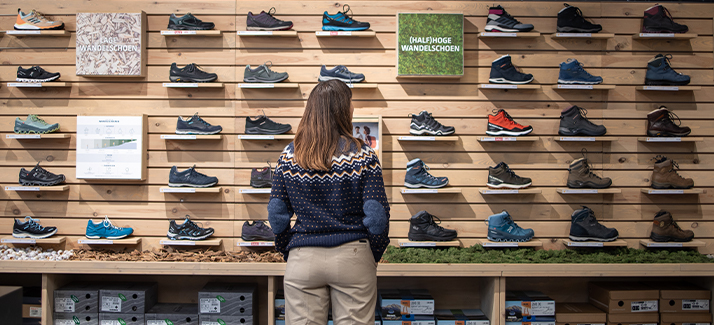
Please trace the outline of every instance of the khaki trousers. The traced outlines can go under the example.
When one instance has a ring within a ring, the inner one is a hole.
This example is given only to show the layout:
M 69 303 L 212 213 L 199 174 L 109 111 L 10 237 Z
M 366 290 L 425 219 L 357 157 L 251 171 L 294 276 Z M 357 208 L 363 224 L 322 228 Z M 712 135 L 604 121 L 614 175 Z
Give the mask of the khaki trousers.
M 333 247 L 298 247 L 290 250 L 284 280 L 284 289 L 286 308 L 286 325 L 327 325 L 329 303 L 332 302 L 332 314 L 334 325 L 361 325 L 374 324 L 374 317 L 377 298 L 377 288 L 376 267 L 368 240 L 360 240 Z

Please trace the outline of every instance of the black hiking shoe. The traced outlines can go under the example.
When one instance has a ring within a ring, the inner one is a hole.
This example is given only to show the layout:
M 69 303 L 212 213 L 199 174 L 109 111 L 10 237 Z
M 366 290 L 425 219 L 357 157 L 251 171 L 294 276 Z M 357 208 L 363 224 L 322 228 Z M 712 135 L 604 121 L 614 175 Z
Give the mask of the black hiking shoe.
M 47 238 L 53 235 L 57 232 L 57 227 L 44 227 L 39 224 L 39 219 L 34 219 L 29 216 L 26 216 L 23 222 L 16 218 L 14 221 L 13 231 L 12 236 L 18 238 L 23 238 L 42 239 Z
M 19 66 L 17 70 L 17 74 L 16 81 L 21 82 L 29 82 L 33 83 L 42 82 L 47 82 L 54 81 L 60 78 L 60 73 L 53 73 L 49 72 L 38 66 L 32 66 L 31 68 L 25 69 Z
M 598 222 L 595 216 L 594 211 L 583 205 L 583 209 L 574 211 L 571 217 L 571 226 L 569 234 L 569 238 L 574 241 L 594 241 L 607 242 L 616 240 L 619 234 L 617 230 L 613 228 L 608 228 Z
M 598 24 L 594 24 L 584 18 L 581 10 L 577 7 L 571 6 L 565 3 L 565 7 L 559 11 L 557 19 L 557 32 L 566 33 L 596 33 L 602 31 L 602 26 Z
M 438 217 L 432 215 L 425 211 L 421 211 L 410 218 L 410 227 L 408 235 L 408 239 L 411 241 L 451 241 L 457 237 L 457 230 L 446 229 L 438 225 L 441 221 Z M 438 220 L 439 223 L 435 223 L 434 219 Z
M 208 135 L 220 133 L 222 131 L 222 127 L 219 125 L 212 125 L 204 120 L 196 113 L 191 118 L 185 119 L 180 116 L 178 117 L 176 129 L 175 134 L 187 134 Z
M 173 13 L 172 13 L 169 20 L 168 27 L 169 30 L 210 30 L 214 28 L 215 24 L 211 22 L 204 22 L 194 16 L 190 13 L 185 14 L 184 16 L 178 17 Z
M 56 175 L 40 167 L 38 163 L 32 170 L 28 171 L 22 167 L 19 176 L 19 184 L 25 186 L 53 186 L 64 182 L 66 178 L 63 174 Z
M 182 68 L 177 67 L 176 63 L 172 63 L 170 70 L 170 82 L 195 82 L 199 83 L 216 81 L 218 75 L 214 73 L 208 73 L 200 69 L 199 66 L 194 63 L 189 64 Z
M 199 187 L 197 188 L 209 187 L 215 185 L 218 181 L 217 177 L 211 177 L 196 171 L 194 166 L 185 170 L 181 172 L 178 171 L 176 166 L 172 166 L 170 173 L 169 181 L 168 185 L 171 187 L 180 187 L 184 186 L 189 187 Z
M 256 134 L 277 135 L 286 133 L 291 130 L 291 125 L 278 123 L 273 121 L 269 118 L 263 113 L 263 114 L 257 117 L 254 120 L 249 117 L 246 117 L 245 130 L 245 134 Z
M 587 136 L 600 136 L 605 134 L 608 130 L 602 125 L 596 125 L 587 119 L 587 110 L 576 106 L 571 106 L 561 112 L 559 131 L 558 130 L 559 135 L 568 136 L 586 135 Z
M 168 238 L 172 240 L 202 240 L 214 234 L 214 228 L 202 228 L 197 224 L 190 220 L 190 216 L 186 215 L 184 222 L 180 225 L 177 224 L 175 220 L 171 220 L 169 229 L 167 235 Z
M 274 15 L 277 12 L 273 6 L 267 13 L 263 11 L 259 14 L 255 15 L 250 12 L 248 13 L 246 22 L 247 24 L 246 30 L 263 31 L 272 31 L 287 30 L 293 27 L 293 23 L 290 21 L 283 21 L 275 18 Z
M 431 113 L 429 113 L 426 111 L 422 111 L 419 115 L 411 114 L 410 117 L 412 118 L 410 126 L 410 134 L 415 135 L 421 135 L 442 136 L 454 134 L 455 130 L 453 126 L 445 126 L 440 123 L 433 118 Z

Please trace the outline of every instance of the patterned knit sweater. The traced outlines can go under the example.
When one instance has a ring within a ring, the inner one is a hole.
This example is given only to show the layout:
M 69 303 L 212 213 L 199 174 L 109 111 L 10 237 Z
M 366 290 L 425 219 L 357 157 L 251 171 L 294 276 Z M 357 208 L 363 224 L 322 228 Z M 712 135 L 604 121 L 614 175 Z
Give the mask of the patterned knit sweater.
M 282 253 L 287 262 L 289 249 L 308 246 L 333 247 L 349 242 L 365 238 L 369 240 L 375 261 L 379 261 L 389 242 L 388 234 L 389 206 L 385 192 L 380 162 L 374 151 L 367 144 L 358 149 L 353 144 L 348 152 L 332 159 L 332 169 L 326 172 L 302 169 L 293 159 L 294 144 L 290 143 L 283 151 L 278 161 L 273 178 L 270 200 L 268 206 L 269 220 L 276 236 L 275 243 L 276 249 Z M 291 229 L 290 223 L 293 213 L 298 217 L 294 225 Z M 343 140 L 338 147 L 342 148 Z

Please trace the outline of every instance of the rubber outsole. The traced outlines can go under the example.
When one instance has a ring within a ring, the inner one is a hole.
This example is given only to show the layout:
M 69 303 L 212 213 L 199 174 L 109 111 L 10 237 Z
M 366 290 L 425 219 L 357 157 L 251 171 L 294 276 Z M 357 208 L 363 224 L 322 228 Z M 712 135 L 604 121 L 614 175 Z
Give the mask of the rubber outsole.
M 603 189 L 608 188 L 612 185 L 612 181 L 611 181 L 606 185 L 598 185 L 593 182 L 588 181 L 581 184 L 567 182 L 567 186 L 570 188 L 574 188 L 578 189 L 582 188 Z
M 242 240 L 247 241 L 274 241 L 274 239 L 258 236 L 243 236 L 242 234 L 241 238 Z
M 529 79 L 531 80 L 523 81 L 514 81 L 508 80 L 504 78 L 490 78 L 489 81 L 490 83 L 503 84 L 517 84 L 515 85 L 522 84 L 527 84 L 533 81 L 535 79 L 533 78 Z
M 570 81 L 566 80 L 558 79 L 558 84 L 567 84 L 569 85 L 573 84 L 592 85 L 600 84 L 604 81 L 592 82 L 584 81 L 580 81 L 574 80 L 576 81 Z
M 257 127 L 246 128 L 245 133 L 248 134 L 269 135 L 278 135 L 283 134 L 291 130 L 291 128 L 289 128 L 282 130 L 276 130 L 264 129 Z
M 248 78 L 244 78 L 243 81 L 247 83 L 277 83 L 285 80 L 289 77 L 287 76 L 286 76 L 283 78 L 272 80 L 262 80 L 254 77 Z
M 323 25 L 322 30 L 325 31 L 363 31 L 369 29 L 369 26 L 367 27 L 352 28 L 348 27 L 328 26 Z
M 655 132 L 648 130 L 646 134 L 650 137 L 683 137 L 688 136 L 691 132 L 676 134 L 678 133 L 660 132 Z
M 693 188 L 693 184 L 692 186 L 684 187 L 680 187 L 669 184 L 664 184 L 652 182 L 651 187 L 654 189 L 689 189 Z
M 422 188 L 435 189 L 442 188 L 448 185 L 448 180 L 445 184 L 441 185 L 435 185 L 435 186 L 418 183 L 419 184 L 414 184 L 405 182 L 404 185 L 405 187 L 410 188 L 414 188 L 414 189 L 418 188 Z
M 614 241 L 618 238 L 617 236 L 610 238 L 605 238 L 589 237 L 585 237 L 569 236 L 570 240 L 575 241 L 581 242 L 588 241 L 608 242 Z
M 56 76 L 44 79 L 40 79 L 22 78 L 16 78 L 16 81 L 21 82 L 34 83 L 41 82 L 39 83 L 46 82 L 50 82 L 58 79 L 59 77 L 60 79 L 60 75 Z
M 254 188 L 271 188 L 272 186 L 272 182 L 257 183 L 252 181 L 250 181 L 250 186 Z
M 216 78 L 196 79 L 188 77 L 170 76 L 170 80 L 171 82 L 175 82 L 194 83 L 192 82 L 201 83 L 212 82 L 218 79 Z
M 292 23 L 290 26 L 284 27 L 286 26 L 280 27 L 276 27 L 272 28 L 268 27 L 256 27 L 248 26 L 247 25 L 246 30 L 251 31 L 277 31 L 288 30 L 292 28 L 293 27 Z
M 167 233 L 167 237 L 171 240 L 194 240 L 192 241 L 200 240 L 204 240 L 214 234 L 212 233 L 203 236 L 197 237 L 186 236 L 182 235 Z
M 455 133 L 455 131 L 448 132 L 436 131 L 436 132 L 428 130 L 418 130 L 410 129 L 410 134 L 415 135 L 422 135 L 441 136 L 445 136 L 450 135 Z
M 487 183 L 487 186 L 490 188 L 501 189 L 499 188 L 516 189 L 523 189 L 528 187 L 532 185 L 532 182 L 527 184 L 522 185 L 508 184 L 507 183 L 495 184 Z
M 679 82 L 663 81 L 657 80 L 645 79 L 645 85 L 660 86 L 684 86 L 689 84 L 691 80 L 687 81 Z
M 110 240 L 116 240 L 125 238 L 131 235 L 129 233 L 128 235 L 120 236 L 109 236 L 111 237 L 103 236 L 91 236 L 85 235 L 86 238 L 91 239 L 99 239 L 104 238 Z
M 525 242 L 529 241 L 534 237 L 530 237 L 521 239 L 514 239 L 500 238 L 496 238 L 488 236 L 488 240 L 495 242 Z
M 686 242 L 691 241 L 694 237 L 695 236 L 684 238 L 679 238 L 668 236 L 662 236 L 654 234 L 651 234 L 650 239 L 656 242 Z
M 32 181 L 28 181 L 20 180 L 19 183 L 20 185 L 25 186 L 54 186 L 59 184 L 63 182 L 65 180 L 62 180 L 54 182 L 44 182 Z
M 39 236 L 24 232 L 20 233 L 15 233 L 17 232 L 13 231 L 12 236 L 16 238 L 25 238 L 40 239 L 44 239 L 52 236 L 57 233 L 57 229 L 52 232 L 44 235 Z
M 214 132 L 201 132 L 190 130 L 178 130 L 178 128 L 175 132 L 176 134 L 181 135 L 211 135 L 220 133 L 223 130 L 221 130 Z
M 346 83 L 359 83 L 365 80 L 363 79 L 365 78 L 355 79 L 347 79 L 336 77 L 323 76 L 319 76 L 318 81 L 323 82 L 331 80 L 338 80 L 342 81 Z
M 195 184 L 183 183 L 168 183 L 168 186 L 171 187 L 186 187 L 201 188 L 205 188 L 213 186 L 218 183 L 216 182 L 213 183 L 204 185 Z
M 445 237 L 437 237 L 425 234 L 413 234 L 409 233 L 407 238 L 411 241 L 450 241 L 454 240 L 457 236 L 457 235 Z
M 557 32 L 562 33 L 596 33 L 600 32 L 603 28 L 597 29 L 579 29 L 579 28 L 563 26 L 564 27 L 557 27 Z
M 14 133 L 21 134 L 46 134 L 54 132 L 60 129 L 59 128 L 58 126 L 57 128 L 45 130 L 46 131 L 30 130 L 20 130 L 16 128 L 14 129 Z
M 48 28 L 38 28 L 40 27 L 34 28 L 18 28 L 16 24 L 15 23 L 14 28 L 15 30 L 26 31 L 34 31 L 53 30 L 63 30 L 65 26 L 64 23 L 62 25 L 54 27 Z M 33 26 L 35 25 L 30 25 Z
M 597 134 L 583 131 L 578 129 L 566 129 L 567 131 L 562 130 L 564 129 L 559 129 L 558 134 L 564 136 L 601 136 L 605 134 L 606 132 L 601 134 Z
M 511 29 L 502 27 L 495 25 L 486 25 L 484 29 L 487 32 L 506 32 L 510 33 L 515 32 L 528 32 L 533 30 L 533 28 L 521 30 L 515 29 Z

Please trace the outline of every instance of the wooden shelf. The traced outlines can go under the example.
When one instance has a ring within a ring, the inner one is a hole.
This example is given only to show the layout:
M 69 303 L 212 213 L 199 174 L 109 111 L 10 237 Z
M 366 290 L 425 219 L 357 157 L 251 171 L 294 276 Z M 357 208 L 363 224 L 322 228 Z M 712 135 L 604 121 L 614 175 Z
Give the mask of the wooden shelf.
M 58 88 L 67 87 L 71 87 L 71 84 L 63 82 L 39 82 L 35 83 L 25 82 L 8 82 L 6 87 L 27 88 L 44 88 L 49 87 Z
M 45 31 L 33 30 L 32 31 L 26 30 L 7 30 L 4 34 L 15 36 L 69 36 L 72 34 L 66 30 L 49 30 Z
M 552 89 L 561 90 L 611 90 L 616 88 L 616 85 L 605 85 L 601 84 L 595 85 L 579 85 L 559 84 L 555 84 L 557 85 L 552 85 Z
M 696 240 L 692 240 L 688 242 L 656 242 L 650 239 L 644 239 L 640 240 L 640 244 L 645 247 L 650 248 L 666 248 L 689 247 L 702 247 L 706 246 L 706 243 L 701 241 Z
M 565 246 L 570 247 L 575 247 L 579 248 L 584 247 L 627 247 L 628 243 L 621 239 L 617 239 L 613 241 L 608 242 L 588 241 L 573 241 L 569 239 L 565 239 L 561 241 Z
M 5 191 L 15 191 L 22 192 L 26 191 L 35 192 L 39 191 L 42 192 L 60 192 L 69 190 L 69 185 L 42 186 L 25 186 L 18 185 L 14 186 L 5 186 Z
M 532 142 L 537 141 L 541 138 L 537 136 L 479 136 L 478 139 L 479 142 L 511 142 L 515 141 L 526 142 Z
M 262 195 L 266 194 L 269 195 L 271 192 L 271 188 L 239 188 L 238 191 L 242 194 L 255 194 Z
M 162 36 L 222 36 L 222 30 L 163 30 L 160 32 Z
M 539 240 L 535 239 L 531 239 L 530 241 L 524 242 L 494 242 L 487 239 L 481 239 L 477 241 L 479 241 L 481 245 L 485 248 L 502 248 L 525 247 L 542 247 L 543 243 Z
M 672 194 L 676 195 L 681 194 L 702 194 L 706 193 L 704 189 L 696 189 L 698 188 L 692 189 L 660 189 L 642 188 L 641 193 L 653 195 L 663 195 Z
M 162 138 L 160 139 L 169 140 L 218 140 L 222 139 L 222 135 L 218 134 L 210 135 L 195 135 L 173 134 L 163 134 L 159 136 Z
M 216 82 L 194 83 L 175 82 L 170 82 L 168 83 L 164 83 L 162 84 L 164 88 L 223 88 L 225 84 Z
M 428 141 L 447 141 L 454 142 L 459 140 L 459 136 L 399 136 L 398 139 L 400 141 L 421 141 L 419 142 Z
M 236 246 L 241 247 L 266 247 L 266 248 L 275 246 L 275 243 L 272 241 L 244 241 L 243 239 L 239 238 L 237 239 L 236 240 Z
M 239 83 L 236 88 L 247 89 L 273 89 L 277 88 L 284 89 L 299 89 L 299 83 Z
M 316 31 L 315 34 L 318 37 L 376 37 L 376 32 L 372 30 L 367 30 L 365 31 Z
M 638 86 L 634 89 L 638 90 L 647 91 L 688 91 L 701 90 L 701 86 Z
M 163 193 L 192 194 L 195 193 L 218 193 L 222 192 L 222 187 L 218 186 L 218 187 L 195 188 L 189 187 L 160 187 L 160 192 Z
M 220 246 L 222 243 L 222 239 L 210 239 L 193 241 L 191 240 L 175 240 L 165 239 L 160 241 L 160 245 L 171 246 Z
M 46 244 L 61 244 L 66 241 L 66 237 L 62 236 L 55 236 L 43 239 L 21 238 L 17 238 L 10 236 L 0 239 L 0 243 L 5 244 L 21 244 L 25 245 Z
M 623 191 L 618 188 L 595 189 L 581 189 L 561 188 L 556 189 L 557 193 L 564 194 L 619 194 Z
M 556 141 L 563 142 L 611 142 L 618 141 L 619 137 L 596 136 L 595 137 L 569 136 L 559 136 L 551 138 Z
M 461 188 L 448 188 L 430 189 L 418 188 L 420 189 L 402 188 L 400 191 L 401 194 L 458 194 L 462 193 Z
M 542 33 L 536 32 L 481 32 L 478 35 L 479 38 L 498 38 L 502 37 L 511 38 L 515 37 L 522 38 L 527 38 L 540 37 Z
M 376 83 L 345 83 L 349 88 L 354 89 L 374 89 L 378 88 L 378 84 Z
M 634 35 L 633 34 L 633 39 L 655 39 L 659 40 L 664 39 L 676 39 L 680 40 L 687 39 L 692 39 L 698 37 L 698 34 L 690 33 L 639 33 Z
M 424 248 L 431 247 L 461 247 L 461 242 L 457 240 L 447 241 L 412 241 L 405 239 L 399 239 L 398 241 L 399 247 L 405 248 L 410 247 L 420 247 Z
M 704 137 L 638 137 L 638 141 L 642 142 L 655 143 L 661 143 L 682 142 L 700 142 L 704 141 Z
M 482 89 L 492 89 L 496 90 L 507 89 L 505 90 L 511 89 L 515 89 L 532 90 L 541 89 L 541 85 L 537 84 L 525 84 L 521 85 L 509 84 L 500 84 L 491 83 L 487 84 L 479 84 L 479 88 Z
M 238 139 L 243 140 L 290 140 L 294 139 L 295 135 L 293 134 L 268 135 L 258 135 L 247 134 L 243 135 L 238 135 Z
M 78 239 L 78 244 L 89 245 L 135 245 L 141 243 L 141 238 L 137 237 L 133 237 L 131 238 L 117 239 L 113 240 L 107 239 Z
M 479 189 L 479 192 L 483 195 L 492 195 L 513 194 L 538 194 L 542 193 L 542 190 L 538 189 L 493 189 L 487 188 L 485 189 Z
M 297 37 L 297 31 L 293 30 L 289 30 L 285 31 L 237 31 L 237 35 L 245 37 L 246 36 L 261 36 L 288 37 Z
M 71 135 L 66 133 L 48 133 L 46 134 L 6 134 L 6 139 L 26 140 L 35 139 L 64 139 L 71 138 Z
M 614 38 L 616 34 L 610 33 L 558 33 L 551 34 L 552 39 L 553 38 L 576 38 L 597 39 L 603 39 Z

